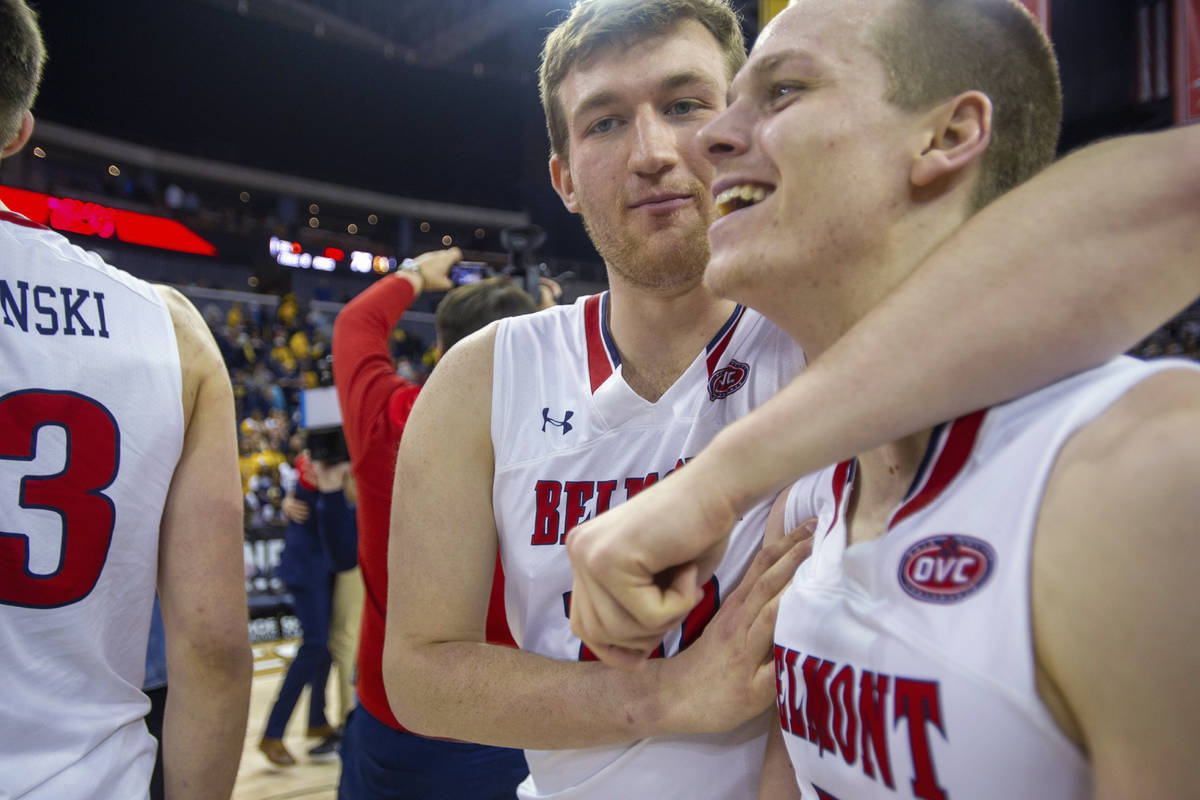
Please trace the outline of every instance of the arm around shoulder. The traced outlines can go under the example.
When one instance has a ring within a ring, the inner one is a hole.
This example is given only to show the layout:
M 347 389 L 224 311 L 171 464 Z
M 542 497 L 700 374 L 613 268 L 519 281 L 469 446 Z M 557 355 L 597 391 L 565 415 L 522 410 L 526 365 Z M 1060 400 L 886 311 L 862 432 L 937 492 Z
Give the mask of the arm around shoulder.
M 1196 720 L 1200 718 L 1200 694 L 1195 689 L 1195 676 L 1200 673 L 1200 606 L 1195 597 L 1195 565 L 1200 562 L 1200 495 L 1195 486 L 1200 470 L 1200 373 L 1169 370 L 1146 379 L 1066 444 L 1050 479 L 1039 515 L 1033 573 L 1034 626 L 1042 695 L 1064 729 L 1091 758 L 1096 799 L 1200 796 L 1200 775 L 1196 767 Z
M 170 690 L 164 725 L 164 769 L 167 795 L 175 798 L 224 797 L 231 793 L 244 740 L 252 665 L 246 626 L 247 611 L 242 550 L 243 524 L 233 399 L 228 375 L 211 334 L 195 309 L 178 291 L 156 286 L 169 308 L 174 325 L 182 370 L 185 433 L 182 450 L 166 500 L 160 532 L 158 585 L 164 621 Z

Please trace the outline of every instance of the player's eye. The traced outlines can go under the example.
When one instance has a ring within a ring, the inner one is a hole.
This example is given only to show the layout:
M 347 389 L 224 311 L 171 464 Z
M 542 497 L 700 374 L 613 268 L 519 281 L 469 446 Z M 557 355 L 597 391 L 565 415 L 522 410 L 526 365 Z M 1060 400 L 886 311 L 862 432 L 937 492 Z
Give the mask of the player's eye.
M 782 106 L 793 100 L 800 94 L 809 88 L 807 84 L 792 81 L 794 82 L 778 82 L 770 85 L 767 92 L 769 101 L 773 106 Z
M 684 116 L 693 112 L 700 108 L 701 104 L 697 101 L 688 99 L 689 100 L 678 100 L 669 105 L 666 110 L 666 114 L 672 116 Z
M 610 116 L 596 121 L 587 130 L 585 135 L 598 134 L 602 134 L 610 132 L 616 127 L 616 120 Z

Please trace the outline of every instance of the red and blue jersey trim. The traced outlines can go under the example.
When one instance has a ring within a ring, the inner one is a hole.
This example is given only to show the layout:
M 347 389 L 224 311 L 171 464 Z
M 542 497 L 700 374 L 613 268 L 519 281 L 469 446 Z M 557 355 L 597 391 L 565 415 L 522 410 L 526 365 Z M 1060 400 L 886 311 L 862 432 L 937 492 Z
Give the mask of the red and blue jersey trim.
M 608 328 L 609 291 L 588 297 L 584 306 L 584 319 L 590 388 L 593 394 L 609 378 L 621 364 L 620 356 Z
M 33 221 L 19 214 L 10 211 L 0 210 L 0 221 L 9 222 L 24 227 L 43 230 L 51 230 L 51 229 L 39 223 Z
M 924 456 L 905 498 L 889 519 L 886 530 L 890 531 L 905 519 L 919 512 L 934 502 L 962 471 L 977 440 L 987 409 L 983 409 L 934 428 Z M 843 503 L 852 487 L 857 465 L 856 458 L 837 464 L 832 477 L 832 489 L 835 510 L 833 518 L 826 535 L 837 526 Z
M 612 338 L 608 323 L 610 298 L 608 291 L 587 298 L 584 305 L 584 323 L 590 388 L 593 394 L 620 366 L 622 358 Z M 745 307 L 739 304 L 722 327 L 706 346 L 707 371 L 710 379 L 717 369 L 745 313 Z
M 738 326 L 744 315 L 745 309 L 740 303 L 720 330 L 706 346 L 707 358 L 706 362 L 708 375 L 711 379 L 720 362 L 721 358 L 728 347 Z
M 832 477 L 832 489 L 834 501 L 834 515 L 829 527 L 822 536 L 826 536 L 837 526 L 841 512 L 843 501 L 854 481 L 857 463 L 856 459 L 851 459 L 837 464 Z
M 962 471 L 970 456 L 988 409 L 983 409 L 959 418 L 946 425 L 939 426 L 931 436 L 924 459 L 905 499 L 889 520 L 887 530 L 891 530 L 902 521 L 924 509 L 934 501 Z

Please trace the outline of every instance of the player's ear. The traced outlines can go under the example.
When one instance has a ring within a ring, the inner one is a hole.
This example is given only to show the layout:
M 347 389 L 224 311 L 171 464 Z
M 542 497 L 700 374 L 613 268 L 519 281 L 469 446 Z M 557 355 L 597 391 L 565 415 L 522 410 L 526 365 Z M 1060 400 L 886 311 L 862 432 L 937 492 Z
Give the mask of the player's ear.
M 23 113 L 20 126 L 14 137 L 9 141 L 0 154 L 0 158 L 7 158 L 21 150 L 23 146 L 27 143 L 32 134 L 34 127 L 34 119 L 30 110 L 26 109 Z
M 914 160 L 910 173 L 913 186 L 924 187 L 961 172 L 981 159 L 989 144 L 992 126 L 993 106 L 988 96 L 976 89 L 962 93 L 931 110 L 927 116 L 923 134 L 923 149 Z
M 577 201 L 569 164 L 566 159 L 555 153 L 550 156 L 549 167 L 553 187 L 562 200 L 566 209 L 572 213 L 579 213 L 579 207 Z

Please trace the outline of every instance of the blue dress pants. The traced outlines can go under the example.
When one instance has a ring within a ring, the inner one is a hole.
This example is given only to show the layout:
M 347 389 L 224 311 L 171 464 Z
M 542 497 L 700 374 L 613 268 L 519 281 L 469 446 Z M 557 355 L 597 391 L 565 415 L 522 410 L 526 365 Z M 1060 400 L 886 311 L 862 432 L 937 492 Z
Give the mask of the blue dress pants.
M 265 737 L 282 738 L 287 723 L 305 685 L 311 685 L 309 727 L 320 727 L 326 725 L 325 706 L 326 685 L 331 663 L 331 657 L 327 646 L 331 607 L 331 585 L 327 582 L 321 582 L 314 586 L 288 587 L 294 598 L 293 607 L 302 628 L 302 643 L 286 674 L 267 724 Z
M 515 800 L 517 785 L 529 774 L 522 750 L 427 738 L 397 730 L 376 719 L 360 705 L 353 710 L 347 723 L 341 746 L 342 770 L 337 800 Z

